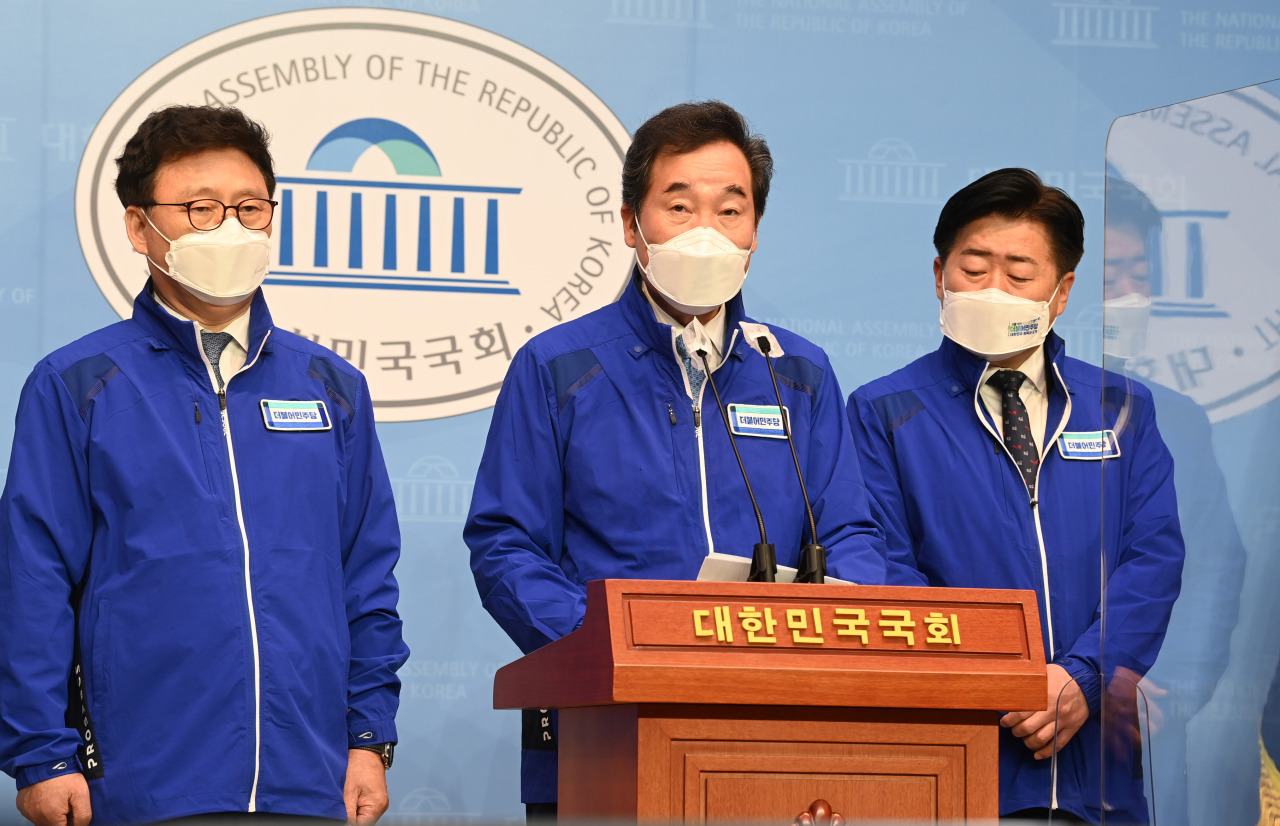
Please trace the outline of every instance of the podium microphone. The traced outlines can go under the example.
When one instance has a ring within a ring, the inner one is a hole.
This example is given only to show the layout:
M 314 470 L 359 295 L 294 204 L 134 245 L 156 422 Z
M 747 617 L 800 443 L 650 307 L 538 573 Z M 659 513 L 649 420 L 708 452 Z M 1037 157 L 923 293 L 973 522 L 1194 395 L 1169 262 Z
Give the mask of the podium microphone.
M 758 525 L 760 536 L 760 542 L 754 545 L 750 570 L 747 582 L 776 582 L 776 553 L 775 546 L 768 542 L 763 517 L 755 498 L 724 406 L 721 401 L 712 373 L 706 360 L 707 350 L 700 346 L 696 352 L 716 400 L 716 405 L 724 424 L 747 490 Z
M 786 439 L 790 448 L 809 523 L 810 542 L 802 547 L 795 581 L 799 583 L 824 584 L 827 567 L 825 547 L 818 543 L 816 523 L 807 492 L 796 450 L 786 409 L 782 401 L 770 355 L 773 349 L 772 337 L 762 325 L 758 326 L 763 329 L 748 331 L 744 322 L 744 332 L 749 343 L 754 343 L 754 347 L 765 359 L 774 389 Z M 782 355 L 780 346 L 778 356 Z

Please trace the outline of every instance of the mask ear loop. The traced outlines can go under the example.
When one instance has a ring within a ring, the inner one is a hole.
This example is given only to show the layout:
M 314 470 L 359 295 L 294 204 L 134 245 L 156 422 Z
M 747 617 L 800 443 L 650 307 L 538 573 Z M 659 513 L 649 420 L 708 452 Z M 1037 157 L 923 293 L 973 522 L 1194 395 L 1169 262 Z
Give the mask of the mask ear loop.
M 1053 292 L 1046 303 L 1046 313 L 1051 312 L 1053 303 L 1060 288 L 1063 280 L 1062 276 L 1059 276 Z M 1046 332 L 1046 336 L 1053 328 L 1056 323 L 1058 316 L 1054 316 L 1050 322 Z
M 151 227 L 158 235 L 172 246 L 173 241 L 166 236 L 154 224 L 147 213 L 145 208 L 139 207 L 143 214 L 144 218 Z M 162 273 L 167 276 L 172 277 L 169 271 L 150 258 L 149 254 L 144 254 L 145 258 Z
M 634 226 L 642 244 L 647 248 L 650 246 L 644 236 L 639 226 L 638 213 L 633 216 Z M 637 256 L 636 261 L 637 265 L 641 271 L 646 277 L 650 275 L 649 271 L 646 265 L 641 261 L 637 251 Z
M 158 229 L 151 220 L 145 209 L 141 207 L 139 207 L 143 214 L 144 218 L 151 227 L 162 239 L 171 244 L 173 243 L 172 239 L 165 236 L 163 232 Z

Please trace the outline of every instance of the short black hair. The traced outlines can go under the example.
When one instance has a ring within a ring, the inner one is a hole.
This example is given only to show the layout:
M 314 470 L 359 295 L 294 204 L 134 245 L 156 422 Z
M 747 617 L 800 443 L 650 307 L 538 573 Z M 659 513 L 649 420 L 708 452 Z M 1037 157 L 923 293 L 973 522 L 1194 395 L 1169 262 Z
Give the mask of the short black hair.
M 147 206 L 154 202 L 155 174 L 163 164 L 208 150 L 237 149 L 245 153 L 262 172 L 270 198 L 274 194 L 275 182 L 272 159 L 268 148 L 269 135 L 264 127 L 233 107 L 174 105 L 152 112 L 139 126 L 116 161 L 118 173 L 115 183 L 117 194 L 124 206 Z
M 652 167 L 658 157 L 668 154 L 685 154 L 716 142 L 727 141 L 740 149 L 746 157 L 752 178 L 751 184 L 756 223 L 763 215 L 773 172 L 773 160 L 767 144 L 763 137 L 753 133 L 744 117 L 725 103 L 713 100 L 676 104 L 653 116 L 637 129 L 624 160 L 622 187 L 622 202 L 638 215 L 651 183 Z
M 1063 190 L 1045 185 L 1036 173 L 1022 168 L 1005 168 L 987 174 L 969 184 L 953 195 L 943 207 L 932 239 L 938 256 L 945 262 L 961 232 L 974 221 L 994 215 L 1014 220 L 1029 220 L 1040 224 L 1047 234 L 1051 253 L 1060 277 L 1077 266 L 1084 253 L 1084 219 L 1081 210 Z
M 1110 227 L 1128 226 L 1134 228 L 1141 237 L 1145 239 L 1154 231 L 1158 231 L 1162 225 L 1162 215 L 1143 191 L 1130 182 L 1114 177 L 1107 177 L 1105 189 L 1105 212 L 1104 225 Z

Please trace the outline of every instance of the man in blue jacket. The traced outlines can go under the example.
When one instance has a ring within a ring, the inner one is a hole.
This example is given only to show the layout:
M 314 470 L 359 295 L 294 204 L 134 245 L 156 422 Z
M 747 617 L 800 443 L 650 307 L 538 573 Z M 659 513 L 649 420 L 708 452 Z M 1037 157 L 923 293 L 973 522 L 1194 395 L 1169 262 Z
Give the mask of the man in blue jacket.
M 709 368 L 723 404 L 738 411 L 749 407 L 774 426 L 735 436 L 779 564 L 795 566 L 800 546 L 812 541 L 789 447 L 782 436 L 776 398 L 764 357 L 747 343 L 766 329 L 746 318 L 740 294 L 768 193 L 773 164 L 765 140 L 750 133 L 742 116 L 721 102 L 679 104 L 654 116 L 637 130 L 624 162 L 622 215 L 626 243 L 637 250 L 638 266 L 619 301 L 533 338 L 514 358 L 496 404 L 464 534 L 482 603 L 524 653 L 571 633 L 584 619 L 586 582 L 606 578 L 693 579 L 710 551 L 749 556 L 760 537 L 750 501 L 704 369 Z M 881 533 L 871 518 L 836 379 L 824 351 L 796 335 L 774 327 L 775 366 L 816 520 L 817 541 L 828 548 L 830 576 L 878 584 L 885 577 Z M 555 751 L 525 749 L 521 795 L 531 814 L 551 813 L 556 795 Z
M 1003 169 L 982 177 L 955 194 L 944 207 L 936 227 L 934 273 L 944 339 L 938 350 L 852 393 L 847 408 L 868 489 L 885 523 L 891 583 L 1029 589 L 1038 593 L 1049 688 L 1046 709 L 1011 711 L 1001 718 L 1000 813 L 1041 819 L 1052 809 L 1056 819 L 1117 822 L 1146 822 L 1147 812 L 1132 722 L 1132 687 L 1156 659 L 1179 588 L 1183 555 L 1170 456 L 1156 427 L 1150 393 L 1142 385 L 1066 356 L 1062 339 L 1049 329 L 1065 308 L 1083 250 L 1083 216 L 1070 198 L 1025 169 Z
M 399 684 L 394 672 L 405 661 L 393 568 L 399 553 L 398 525 L 364 378 L 334 353 L 274 326 L 259 287 L 268 266 L 275 180 L 265 130 L 233 108 L 183 107 L 162 108 L 145 119 L 116 163 L 128 237 L 148 265 L 151 279 L 136 299 L 133 316 L 57 350 L 36 365 L 22 392 L 0 518 L 0 766 L 17 780 L 19 812 L 40 826 L 137 823 L 212 813 L 271 813 L 374 822 L 387 805 L 385 774 L 394 741 Z

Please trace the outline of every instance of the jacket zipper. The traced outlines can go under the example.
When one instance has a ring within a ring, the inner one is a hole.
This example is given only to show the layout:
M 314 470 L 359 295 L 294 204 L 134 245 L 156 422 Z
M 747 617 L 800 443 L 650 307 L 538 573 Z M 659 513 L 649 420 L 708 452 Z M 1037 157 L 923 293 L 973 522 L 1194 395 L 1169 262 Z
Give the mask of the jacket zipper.
M 715 553 L 709 513 L 706 464 L 701 412 L 703 395 L 706 387 L 706 380 L 699 389 L 698 397 L 694 402 L 692 407 L 699 464 L 702 520 L 707 543 L 707 554 Z M 676 340 L 674 336 L 680 335 L 673 330 L 672 346 L 678 368 L 685 377 L 685 384 L 688 389 L 688 377 L 684 370 L 683 363 L 675 346 Z M 735 328 L 728 345 L 723 352 L 727 354 L 731 352 L 738 336 Z
M 1039 510 L 1039 478 L 1048 449 L 1042 446 L 1040 461 L 1037 465 L 1035 482 L 1036 498 L 1028 498 L 1031 505 L 1042 570 L 1043 603 L 1045 612 L 1049 649 L 1046 653 L 1046 660 L 1051 661 L 1056 650 L 1049 591 L 1049 578 L 1047 558 Z M 979 385 L 974 394 L 975 411 L 983 425 L 996 440 L 1016 469 L 1017 464 L 1000 435 L 988 421 L 982 410 Z M 1047 440 L 1048 445 L 1055 443 L 1069 419 L 1071 408 L 1070 395 L 1067 391 L 1064 412 L 1051 439 Z M 1057 754 L 1052 755 L 1051 776 L 1051 794 L 1050 809 L 1059 809 L 1057 797 Z M 1065 393 L 1067 389 L 1056 364 L 1052 364 L 1054 371 Z
M 244 571 L 246 600 L 248 608 L 253 656 L 254 682 L 254 727 L 255 739 L 253 780 L 246 812 L 256 812 L 256 795 L 260 774 L 261 746 L 261 676 L 259 646 L 250 569 L 250 555 L 233 445 L 229 425 L 229 416 L 226 403 L 226 386 L 240 372 L 255 364 L 270 334 L 268 330 L 254 357 L 235 374 L 227 378 L 222 389 L 217 389 L 224 437 L 227 449 L 237 521 L 244 551 Z M 216 381 L 211 364 L 203 349 L 198 326 L 194 325 L 197 348 L 206 366 L 211 384 L 216 388 Z
M 714 553 L 714 547 L 711 530 L 707 490 L 707 480 L 703 433 L 701 418 L 701 399 L 705 385 L 700 389 L 698 399 L 693 406 L 693 411 L 695 430 L 695 436 L 698 452 L 702 515 L 707 543 L 708 554 Z

